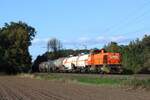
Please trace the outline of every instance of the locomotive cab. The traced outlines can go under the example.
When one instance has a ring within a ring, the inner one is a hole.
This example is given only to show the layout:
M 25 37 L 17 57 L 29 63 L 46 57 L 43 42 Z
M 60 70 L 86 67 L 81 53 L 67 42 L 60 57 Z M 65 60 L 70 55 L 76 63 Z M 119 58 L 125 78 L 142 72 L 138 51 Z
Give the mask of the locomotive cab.
M 121 69 L 120 71 L 121 67 L 121 57 L 120 53 L 117 53 L 107 52 L 103 49 L 99 50 L 95 50 L 91 51 L 89 56 L 88 59 L 87 64 L 88 62 L 89 67 L 93 68 L 93 69 L 97 68 L 95 69 L 100 69 L 105 66 L 110 69 L 110 72 L 115 73 L 120 73 Z

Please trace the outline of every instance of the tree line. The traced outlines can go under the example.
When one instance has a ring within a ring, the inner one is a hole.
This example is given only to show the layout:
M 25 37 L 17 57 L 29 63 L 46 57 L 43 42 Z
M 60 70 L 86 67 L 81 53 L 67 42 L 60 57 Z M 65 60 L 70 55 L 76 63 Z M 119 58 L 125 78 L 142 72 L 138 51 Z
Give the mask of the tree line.
M 133 41 L 132 41 L 127 45 L 119 45 L 115 42 L 112 42 L 107 45 L 104 46 L 104 48 L 108 51 L 113 52 L 117 52 L 121 53 L 122 57 L 122 65 L 124 69 L 124 73 L 150 73 L 150 35 L 146 35 L 140 40 L 141 39 L 137 39 Z

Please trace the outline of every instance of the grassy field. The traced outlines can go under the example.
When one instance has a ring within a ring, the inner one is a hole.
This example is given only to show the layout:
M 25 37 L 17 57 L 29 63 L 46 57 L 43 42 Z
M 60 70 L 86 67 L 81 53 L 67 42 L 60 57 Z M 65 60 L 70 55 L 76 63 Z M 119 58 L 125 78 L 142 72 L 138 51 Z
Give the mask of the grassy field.
M 113 76 L 109 77 L 105 77 L 105 75 L 101 75 L 97 76 L 92 75 L 76 74 L 64 74 L 54 73 L 46 74 L 42 74 L 36 73 L 38 74 L 28 75 L 31 76 L 37 79 L 51 80 L 66 81 L 75 82 L 83 84 L 97 85 L 110 86 L 127 87 L 133 88 L 134 89 L 141 88 L 145 89 L 150 90 L 150 78 L 143 79 L 139 79 L 133 76 L 127 76 L 119 77 Z

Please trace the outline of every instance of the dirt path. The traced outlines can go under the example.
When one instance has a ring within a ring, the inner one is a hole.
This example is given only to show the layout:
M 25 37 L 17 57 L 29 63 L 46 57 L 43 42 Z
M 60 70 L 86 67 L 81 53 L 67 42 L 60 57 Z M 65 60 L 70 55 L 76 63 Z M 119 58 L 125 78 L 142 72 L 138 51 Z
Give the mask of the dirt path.
M 0 79 L 0 100 L 150 100 L 150 92 L 144 91 L 128 91 L 121 89 L 108 87 L 94 86 L 86 85 L 82 85 L 74 83 L 67 82 L 53 81 L 39 80 L 27 78 L 21 78 L 13 76 L 1 76 Z

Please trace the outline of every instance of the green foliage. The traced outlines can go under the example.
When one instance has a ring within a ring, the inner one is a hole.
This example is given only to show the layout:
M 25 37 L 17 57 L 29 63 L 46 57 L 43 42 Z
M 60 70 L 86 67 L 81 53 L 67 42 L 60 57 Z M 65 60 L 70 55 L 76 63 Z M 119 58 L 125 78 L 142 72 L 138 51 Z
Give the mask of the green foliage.
M 0 57 L 1 58 L 0 61 L 0 67 L 1 67 L 0 71 L 3 71 L 9 73 L 25 72 L 29 70 L 31 66 L 31 56 L 30 56 L 28 48 L 31 44 L 31 42 L 35 36 L 35 29 L 32 27 L 27 25 L 27 24 L 20 21 L 18 22 L 11 22 L 10 24 L 6 23 L 5 22 L 5 26 L 1 28 L 0 33 L 0 52 L 1 50 Z
M 47 55 L 47 53 L 44 54 L 40 56 L 41 55 L 39 55 L 34 62 L 32 66 L 32 72 L 39 72 L 39 65 L 40 63 L 48 60 Z
M 142 40 L 136 39 L 138 40 L 132 41 L 128 44 L 130 45 L 122 46 L 124 45 L 119 46 L 117 43 L 113 42 L 112 42 L 106 46 L 105 47 L 106 50 L 112 52 L 120 52 L 122 55 L 122 64 L 125 69 L 125 73 L 132 73 L 130 72 L 135 73 L 147 73 L 142 71 L 147 71 L 148 74 L 150 71 L 149 72 L 150 64 L 150 35 L 145 35 Z
M 120 48 L 116 42 L 111 42 L 106 46 L 104 46 L 105 49 L 110 52 L 119 52 Z

